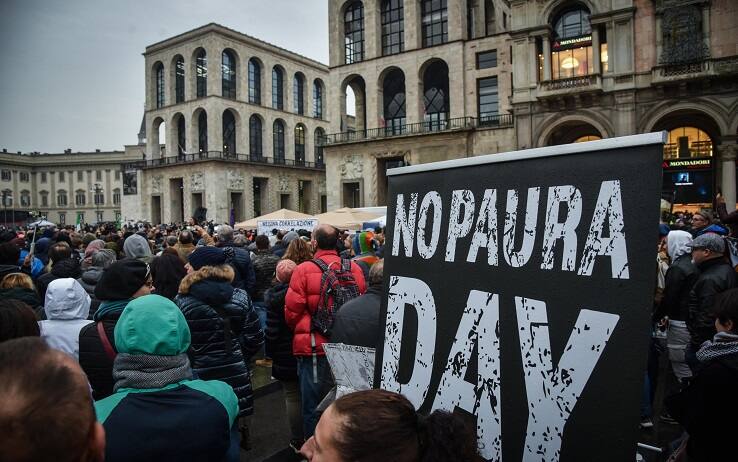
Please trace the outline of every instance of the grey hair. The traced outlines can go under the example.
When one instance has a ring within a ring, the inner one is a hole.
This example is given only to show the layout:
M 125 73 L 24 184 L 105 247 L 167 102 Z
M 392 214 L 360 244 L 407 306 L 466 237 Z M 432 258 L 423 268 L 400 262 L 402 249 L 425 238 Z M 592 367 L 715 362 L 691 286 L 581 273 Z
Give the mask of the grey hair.
M 228 225 L 221 225 L 218 231 L 218 239 L 220 242 L 224 242 L 233 240 L 234 232 L 232 227 Z
M 383 279 L 383 272 L 384 260 L 380 259 L 375 263 L 371 266 L 369 273 L 368 281 L 368 285 L 372 285 L 381 284 Z

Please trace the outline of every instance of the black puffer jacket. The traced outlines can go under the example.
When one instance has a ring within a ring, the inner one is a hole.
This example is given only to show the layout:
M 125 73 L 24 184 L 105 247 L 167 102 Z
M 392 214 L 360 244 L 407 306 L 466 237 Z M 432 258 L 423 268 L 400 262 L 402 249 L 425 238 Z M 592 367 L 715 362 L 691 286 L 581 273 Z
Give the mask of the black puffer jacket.
M 733 268 L 720 257 L 701 262 L 697 267 L 701 272 L 690 293 L 688 315 L 686 322 L 690 334 L 692 346 L 696 352 L 704 341 L 711 340 L 716 332 L 712 311 L 716 295 L 736 286 L 736 274 Z
M 180 294 L 175 298 L 175 302 L 183 312 L 191 331 L 191 345 L 188 352 L 193 370 L 200 380 L 221 380 L 231 385 L 239 401 L 239 416 L 253 414 L 253 397 L 249 367 L 250 359 L 264 343 L 264 336 L 258 317 L 246 292 L 232 287 L 229 282 L 233 276 L 233 270 L 229 265 L 217 267 L 205 267 L 185 277 L 180 286 Z
M 49 284 L 56 279 L 69 278 L 78 279 L 81 275 L 80 263 L 74 258 L 68 258 L 55 263 L 52 267 L 50 272 L 42 275 L 36 280 L 36 284 L 41 300 L 42 304 L 44 303 L 46 290 Z
M 78 281 L 88 294 L 91 299 L 90 313 L 89 316 L 91 320 L 92 317 L 97 310 L 101 302 L 95 297 L 94 290 L 104 271 L 101 267 L 91 267 L 84 271 Z
M 285 381 L 297 381 L 297 363 L 292 351 L 293 334 L 285 322 L 284 311 L 285 298 L 289 285 L 280 283 L 265 292 L 265 302 L 267 306 L 266 350 L 266 356 L 272 358 L 273 362 L 272 369 L 272 376 L 277 379 Z
M 687 253 L 674 260 L 667 271 L 665 277 L 665 286 L 662 300 L 655 317 L 659 319 L 666 316 L 673 320 L 685 321 L 688 317 L 689 307 L 690 293 L 699 275 L 699 271 L 695 265 L 691 262 L 691 254 Z

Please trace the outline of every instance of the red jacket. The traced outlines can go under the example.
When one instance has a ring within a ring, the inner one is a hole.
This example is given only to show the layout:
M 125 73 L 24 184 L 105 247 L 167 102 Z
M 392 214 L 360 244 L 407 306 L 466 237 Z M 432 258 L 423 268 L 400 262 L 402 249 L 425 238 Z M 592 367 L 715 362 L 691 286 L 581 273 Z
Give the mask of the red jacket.
M 301 264 L 295 268 L 291 278 L 285 301 L 285 319 L 288 326 L 294 331 L 293 344 L 293 355 L 298 356 L 307 356 L 312 355 L 311 338 L 311 322 L 312 314 L 316 311 L 320 296 L 320 287 L 322 272 L 315 263 L 309 261 Z M 340 264 L 340 258 L 335 250 L 319 250 L 315 253 L 314 258 L 323 260 L 329 266 L 334 267 Z M 366 290 L 366 284 L 362 270 L 356 263 L 351 262 L 351 270 L 362 295 Z M 322 346 L 327 340 L 323 336 L 314 332 L 318 355 L 324 355 Z

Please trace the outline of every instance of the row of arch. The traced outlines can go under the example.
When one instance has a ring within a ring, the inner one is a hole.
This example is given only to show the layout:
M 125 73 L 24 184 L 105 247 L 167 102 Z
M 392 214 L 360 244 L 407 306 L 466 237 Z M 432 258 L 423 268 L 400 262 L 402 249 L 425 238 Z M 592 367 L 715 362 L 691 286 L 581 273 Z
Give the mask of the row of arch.
M 76 206 L 87 206 L 87 190 L 79 189 L 74 192 L 74 201 Z M 68 206 L 68 194 L 66 189 L 58 189 L 56 192 L 56 206 Z M 27 190 L 20 191 L 20 207 L 31 207 L 31 193 Z M 49 200 L 50 191 L 42 190 L 38 192 L 40 200 L 38 206 L 45 207 L 49 207 Z M 106 201 L 104 192 L 94 194 L 91 203 L 97 206 L 104 206 Z M 119 205 L 121 201 L 121 191 L 119 187 L 112 190 L 112 201 L 113 205 Z M 8 194 L 7 205 L 8 207 L 12 206 L 12 195 L 9 189 L 4 192 Z
M 176 156 L 213 151 L 220 151 L 227 155 L 243 154 L 247 153 L 252 161 L 264 161 L 270 157 L 264 148 L 266 121 L 258 114 L 252 114 L 248 120 L 248 127 L 243 126 L 240 114 L 235 110 L 230 108 L 223 111 L 221 117 L 221 143 L 212 143 L 209 138 L 208 121 L 208 112 L 203 108 L 198 108 L 193 113 L 190 120 L 192 129 L 190 133 L 196 137 L 188 145 L 187 138 L 188 131 L 184 114 L 177 111 L 168 122 L 175 132 L 173 138 L 177 143 Z M 288 128 L 287 124 L 282 118 L 276 118 L 271 125 L 272 148 L 271 158 L 275 164 L 285 163 L 287 151 L 286 137 Z M 302 166 L 308 161 L 306 148 L 309 138 L 307 127 L 302 123 L 297 123 L 292 129 L 294 163 Z M 326 134 L 322 127 L 316 127 L 312 133 L 313 153 L 313 162 L 318 165 L 324 164 L 322 141 Z M 152 123 L 152 146 L 160 146 L 162 128 L 167 126 L 162 117 L 155 117 Z M 239 140 L 243 140 L 241 130 L 247 130 L 248 135 L 247 146 L 239 146 Z M 172 156 L 172 152 L 166 153 L 166 148 L 159 152 L 159 157 Z
M 437 58 L 432 58 L 420 67 L 419 75 L 422 85 L 421 89 L 422 99 L 423 120 L 429 130 L 444 129 L 449 119 L 451 101 L 449 87 L 449 67 L 444 60 Z M 385 129 L 394 134 L 403 133 L 407 120 L 407 94 L 405 72 L 397 66 L 390 66 L 382 71 L 378 78 L 377 87 L 381 92 L 379 100 L 381 104 L 380 110 Z M 356 130 L 366 129 L 366 122 L 367 118 L 365 113 L 366 103 L 366 83 L 361 75 L 352 75 L 343 80 L 341 90 L 344 97 L 344 108 L 346 92 L 352 91 L 356 105 L 353 111 L 356 118 Z
M 240 72 L 239 57 L 236 51 L 227 47 L 221 53 L 221 70 L 220 74 L 221 86 L 220 96 L 231 99 L 236 99 Z M 248 60 L 245 82 L 248 89 L 246 97 L 249 103 L 263 105 L 264 64 L 259 58 L 253 57 Z M 208 62 L 207 53 L 204 48 L 198 48 L 192 53 L 190 72 L 195 77 L 194 96 L 188 99 L 202 98 L 208 95 Z M 187 67 L 184 58 L 180 53 L 172 57 L 170 78 L 174 83 L 169 93 L 173 99 L 169 104 L 178 104 L 187 101 L 186 88 Z M 285 110 L 285 94 L 286 70 L 279 64 L 272 66 L 271 75 L 271 108 Z M 152 68 L 154 95 L 154 108 L 161 108 L 167 105 L 167 80 L 165 66 L 162 61 L 156 61 Z M 306 112 L 305 102 L 307 79 L 302 72 L 298 71 L 292 75 L 292 112 L 304 116 Z M 325 83 L 319 78 L 315 78 L 312 83 L 312 99 L 311 116 L 320 119 L 324 119 L 325 93 Z
M 364 1 L 356 0 L 345 3 L 342 10 L 343 44 L 343 63 L 348 64 L 359 62 L 367 58 L 365 54 L 365 20 Z M 403 52 L 405 48 L 405 29 L 404 0 L 381 0 L 379 7 L 380 15 L 381 55 L 386 56 Z M 446 43 L 448 39 L 448 0 L 410 0 L 419 1 L 420 17 L 419 27 L 423 48 Z M 467 37 L 470 39 L 493 34 L 498 32 L 494 0 L 467 0 Z

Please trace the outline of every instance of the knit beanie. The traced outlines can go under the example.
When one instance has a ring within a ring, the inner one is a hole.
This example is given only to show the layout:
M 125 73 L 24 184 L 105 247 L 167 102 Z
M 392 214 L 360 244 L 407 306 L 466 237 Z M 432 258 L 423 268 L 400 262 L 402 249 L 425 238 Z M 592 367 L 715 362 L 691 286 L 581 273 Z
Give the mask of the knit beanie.
M 198 270 L 204 266 L 217 266 L 226 263 L 226 253 L 223 248 L 208 246 L 204 246 L 198 247 L 188 256 L 188 261 L 194 270 Z
M 96 285 L 94 293 L 97 299 L 103 301 L 126 300 L 131 298 L 133 294 L 141 288 L 146 282 L 150 276 L 150 269 L 148 264 L 137 260 L 129 259 L 125 259 L 114 263 L 104 271 L 99 281 Z
M 116 260 L 116 254 L 113 250 L 109 249 L 101 249 L 94 254 L 91 259 L 92 266 L 101 268 L 106 269 L 112 265 Z
M 295 262 L 289 259 L 283 259 L 278 262 L 276 269 L 276 278 L 279 282 L 284 284 L 289 283 L 293 272 L 296 267 L 297 266 Z
M 286 233 L 282 239 L 282 242 L 286 248 L 289 244 L 291 242 L 297 238 L 299 237 L 298 233 L 294 231 L 288 231 L 290 232 Z
M 142 258 L 151 257 L 152 253 L 147 239 L 140 235 L 134 234 L 125 239 L 123 249 L 125 256 L 129 258 Z
M 87 233 L 82 237 L 83 246 L 87 247 L 89 244 L 97 239 L 95 235 L 91 233 Z

